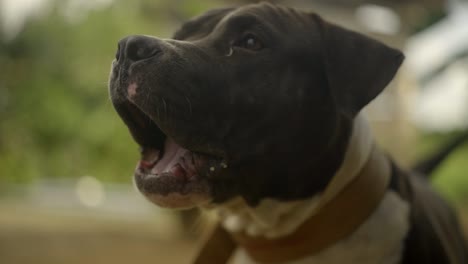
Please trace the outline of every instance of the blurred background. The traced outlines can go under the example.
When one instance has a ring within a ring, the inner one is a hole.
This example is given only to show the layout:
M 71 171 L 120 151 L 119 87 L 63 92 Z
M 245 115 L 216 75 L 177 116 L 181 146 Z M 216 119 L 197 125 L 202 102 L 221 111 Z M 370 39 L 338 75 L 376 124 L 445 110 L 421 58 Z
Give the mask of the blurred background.
M 122 121 L 115 114 L 107 94 L 107 78 L 119 38 L 131 34 L 155 35 L 167 38 L 185 20 L 210 8 L 247 3 L 254 1 L 138 0 L 0 0 L 0 263 L 116 263 L 136 263 L 140 261 L 155 263 L 187 263 L 192 256 L 202 225 L 193 211 L 181 213 L 156 208 L 145 201 L 132 187 L 131 176 L 139 153 Z M 403 165 L 410 166 L 468 129 L 468 1 L 420 0 L 365 1 L 361 0 L 326 0 L 306 1 L 273 1 L 315 11 L 326 19 L 372 36 L 404 51 L 407 58 L 396 79 L 366 110 L 372 122 L 377 140 Z M 450 156 L 436 172 L 432 180 L 437 189 L 459 209 L 464 223 L 468 228 L 468 143 Z

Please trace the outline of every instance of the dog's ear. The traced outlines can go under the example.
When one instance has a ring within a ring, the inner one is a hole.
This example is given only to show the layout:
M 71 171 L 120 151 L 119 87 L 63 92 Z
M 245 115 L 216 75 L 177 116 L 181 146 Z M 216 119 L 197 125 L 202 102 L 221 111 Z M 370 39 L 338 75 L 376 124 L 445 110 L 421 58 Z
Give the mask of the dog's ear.
M 177 30 L 173 36 L 173 39 L 180 40 L 184 40 L 194 38 L 199 38 L 204 36 L 210 33 L 216 25 L 225 15 L 229 13 L 235 9 L 234 7 L 225 8 L 215 9 L 211 10 L 184 23 L 181 28 Z
M 340 109 L 344 114 L 354 116 L 381 92 L 393 78 L 404 59 L 404 55 L 398 50 L 391 48 L 380 42 L 360 34 L 343 28 L 325 21 L 315 14 L 313 16 L 320 28 L 322 37 L 323 57 L 329 86 L 337 104 Z

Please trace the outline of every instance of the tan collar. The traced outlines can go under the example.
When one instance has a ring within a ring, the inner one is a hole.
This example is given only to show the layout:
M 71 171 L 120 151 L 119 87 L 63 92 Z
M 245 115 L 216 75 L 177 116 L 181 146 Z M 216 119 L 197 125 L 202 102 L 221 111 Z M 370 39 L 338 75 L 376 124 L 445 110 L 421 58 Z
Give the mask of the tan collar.
M 314 214 L 307 220 L 293 233 L 283 237 L 272 239 L 249 236 L 242 232 L 229 234 L 218 225 L 205 244 L 194 264 L 219 264 L 226 263 L 236 246 L 233 240 L 249 254 L 251 258 L 260 263 L 279 263 L 293 260 L 317 253 L 353 233 L 371 214 L 377 207 L 382 199 L 386 190 L 390 176 L 390 167 L 387 157 L 377 149 L 373 147 L 368 159 L 361 171 L 332 198 L 322 205 L 319 211 Z

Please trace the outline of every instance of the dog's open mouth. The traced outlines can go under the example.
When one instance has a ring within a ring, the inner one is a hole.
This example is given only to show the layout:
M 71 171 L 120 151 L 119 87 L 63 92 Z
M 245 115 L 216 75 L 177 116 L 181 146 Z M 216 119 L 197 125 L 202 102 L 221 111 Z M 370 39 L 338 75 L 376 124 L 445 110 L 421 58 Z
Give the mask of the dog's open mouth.
M 177 208 L 189 207 L 206 203 L 211 201 L 211 192 L 208 178 L 215 174 L 216 170 L 227 166 L 221 159 L 189 150 L 176 143 L 172 137 L 165 134 L 152 119 L 131 102 L 126 101 L 119 103 L 114 103 L 115 108 L 128 127 L 134 139 L 141 146 L 141 158 L 135 171 L 134 178 L 137 187 L 149 200 L 158 205 L 166 207 Z

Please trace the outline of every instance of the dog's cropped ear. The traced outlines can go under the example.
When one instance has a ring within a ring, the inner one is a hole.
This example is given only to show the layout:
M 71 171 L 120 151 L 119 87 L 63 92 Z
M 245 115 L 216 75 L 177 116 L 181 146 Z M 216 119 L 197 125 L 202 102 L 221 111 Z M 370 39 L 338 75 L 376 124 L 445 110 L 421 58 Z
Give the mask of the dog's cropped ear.
M 352 31 L 343 28 L 325 21 L 316 15 L 313 15 L 320 27 L 322 38 L 323 58 L 329 86 L 338 106 L 344 114 L 354 116 L 381 92 L 393 78 L 404 59 L 404 55 L 399 51 L 389 47 L 378 41 Z
M 216 25 L 225 15 L 229 13 L 235 9 L 234 7 L 225 8 L 215 9 L 211 10 L 184 23 L 181 28 L 177 30 L 173 36 L 173 39 L 179 40 L 183 40 L 202 37 L 210 33 Z

